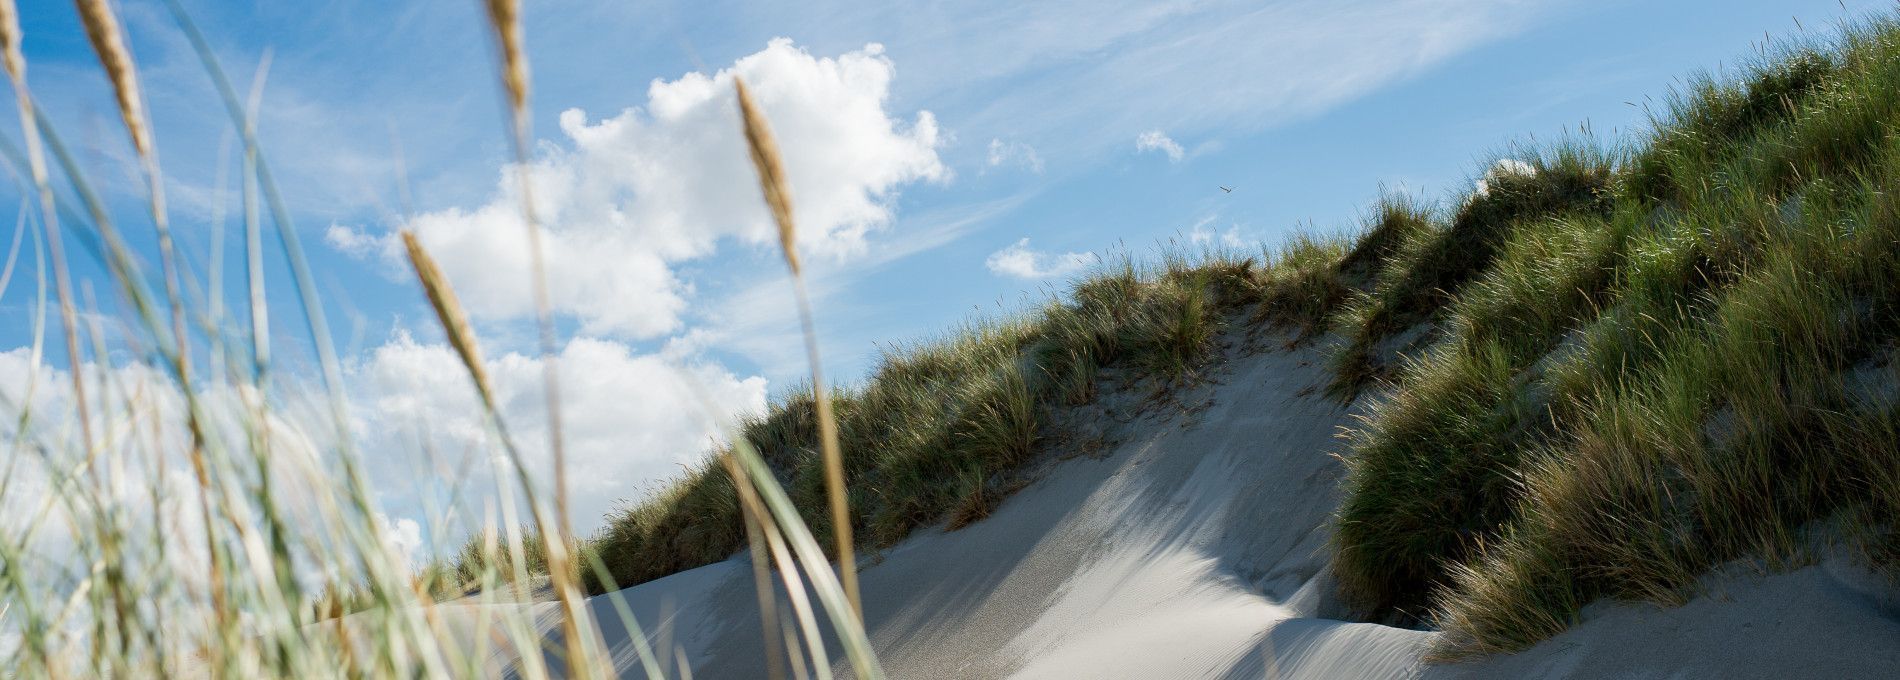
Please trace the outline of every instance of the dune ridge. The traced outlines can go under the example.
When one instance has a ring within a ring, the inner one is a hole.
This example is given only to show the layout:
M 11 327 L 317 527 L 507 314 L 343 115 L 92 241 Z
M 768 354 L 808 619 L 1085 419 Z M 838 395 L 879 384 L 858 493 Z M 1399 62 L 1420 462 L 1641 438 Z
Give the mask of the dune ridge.
M 1438 632 L 1352 621 L 1329 572 L 1330 519 L 1340 499 L 1339 431 L 1359 411 L 1316 394 L 1327 379 L 1323 352 L 1311 345 L 1285 350 L 1282 336 L 1251 339 L 1238 330 L 1223 337 L 1222 357 L 1201 384 L 1158 393 L 1152 383 L 1107 374 L 1101 400 L 1060 413 L 1060 428 L 1072 435 L 1032 468 L 1033 481 L 980 521 L 953 532 L 936 526 L 861 561 L 866 624 L 887 673 L 897 678 L 1123 678 L 1880 677 L 1900 667 L 1900 590 L 1842 557 L 1772 576 L 1740 562 L 1704 579 L 1698 595 L 1680 608 L 1609 602 L 1592 606 L 1574 629 L 1519 653 L 1448 665 L 1422 661 Z M 622 590 L 657 648 L 673 650 L 701 678 L 762 677 L 765 671 L 747 558 L 743 555 Z M 623 674 L 641 678 L 626 631 L 609 628 L 606 638 Z M 597 620 L 608 622 L 608 595 L 591 598 Z M 542 618 L 551 631 L 557 611 Z M 851 677 L 842 661 L 833 672 Z

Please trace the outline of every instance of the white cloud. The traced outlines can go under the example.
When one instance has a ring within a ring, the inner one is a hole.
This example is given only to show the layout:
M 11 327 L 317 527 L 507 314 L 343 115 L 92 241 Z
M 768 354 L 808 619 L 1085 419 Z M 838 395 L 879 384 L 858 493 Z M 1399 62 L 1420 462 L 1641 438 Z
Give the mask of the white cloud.
M 1029 238 L 1023 238 L 1010 246 L 992 253 L 986 260 L 986 265 L 990 271 L 998 275 L 1024 279 L 1040 279 L 1066 276 L 1082 270 L 1094 262 L 1096 258 L 1092 254 L 1071 252 L 1057 254 L 1039 252 L 1029 248 Z
M 1240 225 L 1234 223 L 1224 230 L 1219 230 L 1211 226 L 1216 217 L 1208 217 L 1194 224 L 1187 233 L 1190 243 L 1199 246 L 1219 245 L 1228 248 L 1242 248 L 1249 244 L 1250 238 L 1243 233 Z M 1259 239 L 1251 239 L 1257 243 Z
M 10 490 L 0 501 L 0 527 L 20 541 L 26 531 L 36 531 L 28 545 L 33 556 L 28 568 L 71 569 L 70 560 L 86 556 L 74 541 L 74 528 L 96 522 L 98 511 L 112 512 L 132 527 L 121 527 L 137 536 L 156 527 L 176 546 L 203 545 L 205 533 L 196 513 L 200 503 L 198 484 L 185 459 L 190 440 L 186 418 L 188 405 L 167 372 L 139 363 L 110 365 L 88 362 L 80 365 L 93 444 L 104 475 L 98 505 L 53 503 L 53 494 L 70 494 L 71 471 L 87 469 L 88 451 L 81 441 L 71 371 L 49 366 L 28 347 L 0 351 L 0 441 L 25 445 L 6 465 Z M 307 483 L 317 449 L 293 406 L 282 403 L 269 419 L 270 468 L 279 485 L 273 496 L 286 516 L 308 517 L 314 512 L 316 486 Z M 247 441 L 248 388 L 204 388 L 196 395 L 208 439 L 213 442 Z M 173 549 L 164 554 L 165 564 L 192 587 L 203 587 L 202 549 Z M 248 479 L 255 469 L 247 455 L 211 463 L 241 469 Z M 160 568 L 155 556 L 136 551 L 126 554 L 145 568 Z M 301 527 L 311 536 L 322 533 L 321 522 L 305 522 Z
M 1172 162 L 1178 162 L 1183 159 L 1185 152 L 1183 147 L 1160 130 L 1149 130 L 1138 135 L 1136 141 L 1137 152 L 1158 151 L 1165 153 Z
M 1019 165 L 1039 174 L 1044 170 L 1043 161 L 1035 148 L 1027 144 L 1015 141 L 1005 142 L 999 138 L 993 138 L 989 144 L 987 152 L 987 166 L 997 167 L 1007 164 Z
M 593 122 L 578 108 L 563 112 L 559 123 L 572 148 L 546 143 L 531 168 L 535 207 L 542 226 L 549 281 L 555 312 L 578 319 L 585 334 L 643 338 L 677 332 L 693 286 L 676 275 L 673 264 L 711 254 L 724 239 L 755 245 L 775 242 L 741 137 L 731 88 L 734 75 L 744 76 L 770 119 L 787 163 L 799 225 L 799 245 L 810 256 L 839 258 L 864 251 L 866 234 L 890 223 L 897 189 L 906 184 L 949 177 L 938 157 L 939 133 L 934 117 L 925 110 L 906 123 L 885 110 L 895 66 L 876 43 L 834 58 L 817 58 L 782 38 L 712 75 L 694 72 L 672 81 L 656 80 L 649 85 L 647 106 Z M 494 197 L 481 207 L 428 212 L 408 222 L 454 282 L 473 315 L 491 319 L 523 318 L 533 313 L 528 238 L 521 221 L 515 168 L 503 167 Z M 387 258 L 398 256 L 396 240 L 385 234 L 380 248 Z M 345 250 L 355 242 L 346 231 L 330 239 Z
M 405 517 L 393 518 L 384 513 L 376 512 L 377 522 L 383 529 L 382 541 L 385 549 L 401 563 L 406 570 L 420 564 L 425 557 L 425 546 L 420 524 L 416 520 Z
M 762 412 L 766 403 L 766 380 L 759 377 L 739 378 L 718 365 L 695 357 L 692 341 L 677 341 L 658 353 L 639 354 L 617 341 L 581 338 L 570 341 L 558 356 L 564 441 L 572 515 L 579 531 L 594 529 L 618 499 L 637 500 L 656 482 L 676 475 L 680 465 L 698 461 L 738 414 Z M 450 458 L 477 451 L 500 455 L 488 438 L 478 402 L 464 368 L 447 345 L 419 343 L 407 335 L 399 335 L 352 366 L 349 376 L 358 391 L 353 427 L 366 452 L 415 453 L 417 441 L 425 441 Z M 549 485 L 552 474 L 540 357 L 509 353 L 484 361 L 499 405 L 535 479 Z M 410 470 L 385 470 L 392 475 Z
M 618 499 L 637 501 L 688 463 L 696 462 L 740 415 L 764 411 L 768 385 L 763 377 L 739 377 L 698 355 L 698 335 L 688 335 L 653 353 L 639 353 L 616 341 L 575 338 L 558 354 L 572 517 L 579 532 L 595 530 Z M 452 543 L 477 524 L 474 513 L 495 492 L 493 463 L 503 460 L 489 433 L 466 372 L 450 348 L 401 335 L 345 365 L 351 443 L 381 501 L 382 541 L 395 558 L 417 564 L 430 541 Z M 181 495 L 195 487 L 186 458 L 185 401 L 165 373 L 140 363 L 104 369 L 89 363 L 84 368 L 96 442 L 110 442 L 127 468 L 112 475 L 117 501 L 148 515 L 153 479 L 169 479 L 168 503 L 184 513 L 162 521 L 190 531 L 180 540 L 203 540 Z M 71 374 L 35 360 L 28 348 L 0 351 L 0 441 L 20 439 L 45 446 L 46 455 L 23 456 L 13 489 L 0 505 L 0 527 L 18 532 L 50 491 L 51 469 L 71 467 L 84 454 L 73 425 Z M 320 506 L 314 494 L 341 491 L 335 480 L 337 444 L 321 395 L 302 393 L 283 377 L 271 420 L 273 471 L 283 483 L 278 499 L 292 516 L 306 516 Z M 546 490 L 553 481 L 540 358 L 510 352 L 488 359 L 485 368 L 533 478 Z M 199 400 L 219 441 L 245 442 L 250 411 L 242 391 L 219 387 L 202 389 Z M 446 526 L 451 535 L 426 535 L 421 518 L 435 518 L 451 482 L 464 482 L 460 522 Z M 67 532 L 57 524 L 40 531 L 45 553 L 64 554 Z M 30 404 L 35 419 L 24 434 L 15 430 L 20 407 Z M 314 517 L 303 528 L 316 535 L 335 526 Z M 155 460 L 146 447 L 154 442 L 164 454 Z M 109 394 L 92 388 L 109 383 Z
M 1531 177 L 1537 174 L 1537 168 L 1520 160 L 1506 158 L 1497 160 L 1474 184 L 1473 193 L 1467 197 L 1466 202 L 1476 198 L 1488 196 L 1490 185 L 1502 179 L 1509 177 Z
M 325 242 L 340 252 L 356 257 L 362 257 L 382 250 L 385 246 L 384 240 L 356 228 L 333 223 L 327 227 L 324 233 Z
M 748 28 L 800 35 L 876 35 L 909 61 L 900 94 L 908 101 L 925 101 L 963 132 L 981 139 L 1010 133 L 1037 140 L 1042 155 L 1070 160 L 1125 150 L 1125 140 L 1158 126 L 1181 139 L 1231 138 L 1318 115 L 1359 97 L 1444 64 L 1450 58 L 1523 31 L 1576 3 L 1511 0 L 1054 0 L 1029 3 L 965 2 L 933 9 L 927 21 L 916 21 L 917 12 L 901 2 L 874 9 L 844 0 L 817 0 L 780 7 L 761 6 L 747 13 Z

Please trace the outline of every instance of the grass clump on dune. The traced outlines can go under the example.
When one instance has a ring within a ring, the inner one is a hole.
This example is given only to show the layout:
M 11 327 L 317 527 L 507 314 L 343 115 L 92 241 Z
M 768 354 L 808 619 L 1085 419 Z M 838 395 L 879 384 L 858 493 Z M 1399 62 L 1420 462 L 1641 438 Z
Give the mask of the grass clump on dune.
M 1892 567 L 1900 455 L 1900 395 L 1893 391 L 1900 313 L 1900 216 L 1892 192 L 1900 167 L 1900 24 L 1886 19 L 1852 29 L 1834 46 L 1784 50 L 1731 82 L 1699 79 L 1673 101 L 1651 137 L 1615 164 L 1607 154 L 1572 153 L 1581 201 L 1541 201 L 1542 209 L 1500 212 L 1492 244 L 1451 264 L 1426 248 L 1397 249 L 1381 264 L 1371 293 L 1341 314 L 1349 358 L 1394 310 L 1436 309 L 1436 341 L 1402 365 L 1351 440 L 1347 494 L 1339 514 L 1336 568 L 1347 594 L 1374 618 L 1419 621 L 1445 630 L 1434 655 L 1447 659 L 1522 648 L 1564 630 L 1588 602 L 1607 597 L 1680 603 L 1701 574 L 1726 561 L 1752 557 L 1776 565 L 1798 565 L 1819 541 L 1855 538 L 1879 566 Z
M 1837 67 L 1833 55 L 1809 49 L 1795 49 L 1774 57 L 1765 55 L 1740 84 L 1729 84 L 1707 75 L 1697 76 L 1685 90 L 1668 103 L 1669 125 L 1658 128 L 1646 152 L 1633 163 L 1624 179 L 1626 191 L 1635 197 L 1653 201 L 1681 201 L 1684 189 L 1704 186 L 1699 182 L 1678 185 L 1677 178 L 1703 178 L 1720 158 L 1748 135 L 1788 118 L 1809 95 L 1820 89 Z
M 1363 292 L 1355 296 L 1340 314 L 1336 325 L 1347 347 L 1335 357 L 1334 394 L 1349 396 L 1390 370 L 1380 345 L 1400 332 L 1436 318 L 1466 284 L 1488 269 L 1520 225 L 1545 217 L 1570 216 L 1602 216 L 1607 214 L 1612 158 L 1579 141 L 1542 153 L 1526 153 L 1524 159 L 1502 159 L 1488 169 L 1474 191 L 1447 217 L 1439 218 L 1422 205 L 1398 197 L 1382 201 L 1379 218 L 1346 261 L 1354 270 L 1376 263 Z
M 1549 428 L 1548 396 L 1527 387 L 1534 366 L 1603 299 L 1623 232 L 1613 222 L 1590 216 L 1542 218 L 1518 228 L 1490 271 L 1469 284 L 1449 308 L 1439 330 L 1445 337 L 1398 371 L 1399 387 L 1377 405 L 1353 438 L 1354 456 L 1347 459 L 1356 486 L 1340 509 L 1341 576 L 1374 609 L 1416 612 L 1446 556 L 1459 554 L 1474 535 L 1506 518 L 1517 495 L 1512 474 L 1523 452 Z
M 1333 311 L 1346 301 L 1353 291 L 1347 282 L 1355 279 L 1350 272 L 1355 266 L 1354 258 L 1367 250 L 1364 244 L 1375 239 L 1369 237 L 1360 241 L 1361 247 L 1348 251 L 1345 238 L 1295 234 L 1272 255 L 1265 268 L 1251 281 L 1257 300 L 1252 320 L 1292 328 L 1296 333 L 1295 342 L 1311 339 L 1323 333 Z

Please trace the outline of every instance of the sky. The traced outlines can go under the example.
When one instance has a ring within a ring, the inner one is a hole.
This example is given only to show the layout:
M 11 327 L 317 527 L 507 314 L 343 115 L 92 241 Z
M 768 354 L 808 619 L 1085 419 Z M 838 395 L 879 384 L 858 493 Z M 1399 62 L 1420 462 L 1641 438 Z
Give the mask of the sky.
M 532 73 L 532 188 L 545 239 L 576 524 L 589 531 L 619 502 L 636 501 L 695 459 L 738 418 L 795 386 L 807 369 L 789 279 L 740 138 L 731 78 L 744 76 L 772 122 L 788 165 L 828 376 L 849 384 L 867 378 L 885 349 L 929 340 L 968 320 L 1031 309 L 1109 252 L 1150 253 L 1166 242 L 1261 249 L 1297 231 L 1348 232 L 1382 190 L 1453 201 L 1494 158 L 1586 129 L 1606 146 L 1636 140 L 1670 89 L 1697 72 L 1730 73 L 1766 39 L 1824 36 L 1843 20 L 1892 7 L 1887 1 L 1385 0 L 930 2 L 921 3 L 526 0 L 523 20 Z M 427 469 L 393 462 L 420 448 L 475 449 L 485 440 L 473 393 L 402 258 L 398 230 L 412 230 L 439 261 L 473 316 L 504 412 L 545 471 L 545 428 L 528 254 L 492 41 L 476 0 L 298 2 L 182 0 L 241 89 L 260 83 L 258 136 L 315 275 L 351 402 L 350 432 L 376 467 L 390 516 L 419 520 L 432 487 Z M 220 290 L 226 312 L 245 301 L 238 147 L 211 80 L 161 1 L 116 2 L 134 53 L 166 180 L 173 226 L 197 287 Z M 51 1 L 23 3 L 22 29 L 31 91 L 132 244 L 150 260 L 156 252 L 136 158 L 71 5 Z M 23 374 L 71 369 L 60 350 L 31 358 L 36 268 L 29 239 L 0 298 L 0 390 L 17 402 Z M 314 348 L 274 235 L 265 241 L 271 341 L 287 385 L 314 385 Z M 108 318 L 126 316 L 95 258 L 75 247 L 73 269 Z M 143 359 L 135 343 L 116 342 L 102 364 L 127 368 Z M 28 197 L 18 171 L 0 185 L 0 212 Z M 17 147 L 21 131 L 10 100 L 0 134 Z M 239 312 L 223 322 L 236 335 L 249 323 Z

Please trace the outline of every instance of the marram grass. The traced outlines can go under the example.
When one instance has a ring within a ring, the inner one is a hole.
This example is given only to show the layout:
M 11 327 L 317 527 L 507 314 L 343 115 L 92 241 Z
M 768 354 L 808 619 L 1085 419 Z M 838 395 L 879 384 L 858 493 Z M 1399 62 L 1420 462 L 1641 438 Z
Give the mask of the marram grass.
M 765 201 L 779 233 L 781 249 L 793 279 L 811 378 L 811 385 L 829 508 L 840 581 L 853 610 L 862 613 L 846 488 L 836 420 L 823 375 L 813 311 L 798 252 L 791 189 L 776 141 L 765 115 L 750 94 L 742 78 L 734 76 L 734 91 L 740 110 L 743 131 Z M 765 635 L 770 638 L 769 625 Z
M 1104 368 L 1162 383 L 1195 379 L 1228 338 L 1268 325 L 1334 352 L 1332 395 L 1367 409 L 1343 443 L 1348 475 L 1332 544 L 1340 586 L 1366 619 L 1438 628 L 1435 660 L 1521 649 L 1561 632 L 1587 603 L 1609 597 L 1681 603 L 1699 575 L 1730 559 L 1756 559 L 1774 568 L 1801 565 L 1818 543 L 1851 542 L 1871 565 L 1900 573 L 1900 355 L 1900 23 L 1886 16 L 1849 28 L 1835 41 L 1768 49 L 1734 77 L 1696 77 L 1656 113 L 1652 131 L 1606 148 L 1586 135 L 1513 150 L 1509 163 L 1485 166 L 1483 190 L 1438 201 L 1387 194 L 1355 238 L 1300 237 L 1258 254 L 1170 250 L 1153 263 L 1114 257 L 1057 297 L 1019 314 L 973 321 L 939 338 L 889 348 L 867 381 L 827 385 L 813 351 L 813 378 L 735 432 L 730 444 L 650 499 L 617 511 L 594 537 L 569 536 L 559 469 L 551 492 L 519 466 L 498 479 L 497 508 L 456 520 L 472 536 L 458 555 L 414 566 L 393 552 L 343 422 L 333 354 L 301 253 L 245 110 L 189 18 L 169 4 L 211 73 L 245 147 L 252 332 L 234 337 L 181 301 L 195 283 L 164 262 L 170 318 L 30 95 L 12 1 L 0 0 L 0 52 L 20 103 L 25 152 L 6 147 L 19 175 L 34 180 L 33 255 L 54 277 L 36 272 L 37 320 L 57 306 L 70 372 L 34 371 L 31 390 L 70 389 L 65 413 L 7 401 L 8 460 L 0 474 L 0 507 L 29 520 L 0 523 L 0 662 L 26 676 L 459 676 L 494 672 L 494 651 L 522 678 L 612 673 L 579 592 L 603 593 L 730 557 L 750 545 L 761 595 L 779 578 L 793 601 L 759 600 L 771 671 L 830 673 L 827 625 L 859 677 L 881 672 L 859 616 L 852 550 L 892 545 L 922 526 L 968 524 L 993 511 L 1051 432 L 1052 410 L 1096 399 Z M 317 395 L 272 380 L 258 236 L 266 206 L 277 222 L 325 382 Z M 156 149 L 108 4 L 79 3 L 149 182 L 153 221 L 166 240 Z M 118 348 L 78 311 L 97 304 L 68 280 L 59 235 L 68 229 L 100 247 L 135 332 Z M 795 285 L 802 283 L 789 193 L 761 109 L 740 89 L 734 124 L 746 132 Z M 517 153 L 524 153 L 529 78 L 518 5 L 487 2 Z M 421 242 L 406 240 L 422 288 L 483 399 L 490 400 L 474 333 Z M 649 647 L 625 603 L 609 595 L 646 674 L 663 677 L 676 661 Z M 546 579 L 565 614 L 554 644 L 521 603 Z M 222 370 L 199 382 L 187 363 L 195 338 L 212 339 Z M 451 633 L 449 599 L 490 609 L 471 636 Z M 96 361 L 118 350 L 140 357 L 143 378 L 98 369 Z M 504 421 L 485 403 L 495 446 L 512 450 Z
M 1774 566 L 1800 564 L 1817 544 L 1850 540 L 1882 568 L 1894 569 L 1894 469 L 1900 466 L 1900 415 L 1892 378 L 1900 332 L 1900 214 L 1891 191 L 1900 177 L 1900 25 L 1887 16 L 1849 29 L 1831 45 L 1805 44 L 1770 51 L 1732 80 L 1695 79 L 1656 117 L 1654 133 L 1616 157 L 1556 149 L 1589 164 L 1592 190 L 1580 211 L 1558 202 L 1503 222 L 1484 262 L 1459 275 L 1457 287 L 1433 286 L 1436 340 L 1400 359 L 1352 437 L 1346 498 L 1338 516 L 1335 567 L 1348 594 L 1373 618 L 1414 622 L 1443 629 L 1433 656 L 1447 659 L 1523 648 L 1565 629 L 1584 604 L 1605 597 L 1679 603 L 1705 571 L 1730 559 L 1753 558 Z M 1375 281 L 1444 281 L 1417 273 L 1433 263 L 1401 247 L 1373 276 Z M 1343 312 L 1348 332 L 1377 327 L 1379 303 L 1403 292 L 1375 282 L 1372 293 Z M 1550 181 L 1549 162 L 1535 160 L 1531 183 Z

